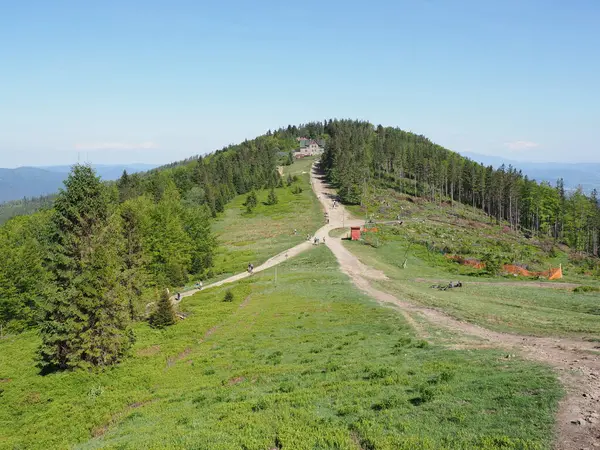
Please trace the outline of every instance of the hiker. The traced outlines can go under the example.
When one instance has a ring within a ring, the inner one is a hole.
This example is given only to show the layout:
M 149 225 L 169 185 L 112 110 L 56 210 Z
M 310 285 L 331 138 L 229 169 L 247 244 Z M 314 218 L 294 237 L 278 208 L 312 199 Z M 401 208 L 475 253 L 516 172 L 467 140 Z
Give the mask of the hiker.
M 251 274 L 253 274 L 253 271 L 254 267 L 252 263 L 249 263 L 248 268 L 248 272 Z
M 315 235 L 313 242 L 313 245 L 316 245 L 318 243 L 318 239 Z
M 179 292 L 177 292 L 176 296 L 176 300 L 179 301 L 181 300 L 181 293 Z
M 325 243 L 325 237 L 323 237 L 322 242 L 324 245 Z
M 294 229 L 294 235 L 297 235 L 297 229 Z
M 196 288 L 197 290 L 201 290 L 203 286 L 203 285 L 202 281 L 198 281 L 196 284 Z

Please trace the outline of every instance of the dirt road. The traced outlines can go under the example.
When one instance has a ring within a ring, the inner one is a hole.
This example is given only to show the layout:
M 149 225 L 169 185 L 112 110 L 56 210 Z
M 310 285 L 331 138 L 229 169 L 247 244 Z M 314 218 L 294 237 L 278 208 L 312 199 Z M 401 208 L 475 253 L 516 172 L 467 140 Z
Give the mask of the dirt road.
M 343 272 L 347 274 L 358 288 L 379 302 L 396 305 L 418 332 L 423 330 L 412 316 L 418 315 L 435 325 L 464 336 L 468 342 L 471 337 L 471 347 L 495 347 L 504 348 L 509 352 L 515 352 L 526 358 L 551 365 L 556 371 L 568 394 L 561 403 L 557 419 L 556 429 L 557 433 L 556 448 L 563 450 L 574 450 L 600 448 L 600 359 L 598 355 L 599 343 L 588 342 L 559 338 L 542 338 L 494 332 L 479 326 L 457 320 L 441 311 L 412 304 L 372 286 L 371 281 L 386 279 L 382 272 L 367 267 L 342 245 L 341 238 L 328 238 L 326 243 L 336 257 Z M 331 199 L 335 197 L 335 193 L 313 169 L 312 185 L 324 208 L 330 210 L 330 223 L 326 228 L 332 229 L 356 224 L 360 225 L 362 221 L 350 220 L 342 204 L 331 210 Z

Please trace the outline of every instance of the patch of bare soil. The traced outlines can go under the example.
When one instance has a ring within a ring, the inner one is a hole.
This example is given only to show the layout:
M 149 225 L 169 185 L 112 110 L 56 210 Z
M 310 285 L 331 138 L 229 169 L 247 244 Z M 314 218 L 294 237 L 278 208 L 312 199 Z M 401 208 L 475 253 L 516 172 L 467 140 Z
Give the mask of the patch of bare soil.
M 228 381 L 228 385 L 230 386 L 238 384 L 246 380 L 244 379 L 246 378 L 239 376 L 241 377 L 236 377 L 231 379 Z
M 141 349 L 137 351 L 137 356 L 152 356 L 160 352 L 160 346 L 158 345 L 155 345 Z
M 248 295 L 239 306 L 239 308 L 244 308 L 249 302 L 251 298 L 251 295 Z
M 128 413 L 134 409 L 153 403 L 156 401 L 155 399 L 145 400 L 146 401 L 135 402 L 130 404 L 123 410 L 115 414 L 110 418 L 108 422 L 101 426 L 95 428 L 91 430 L 92 437 L 100 437 L 104 435 L 110 428 L 120 420 Z

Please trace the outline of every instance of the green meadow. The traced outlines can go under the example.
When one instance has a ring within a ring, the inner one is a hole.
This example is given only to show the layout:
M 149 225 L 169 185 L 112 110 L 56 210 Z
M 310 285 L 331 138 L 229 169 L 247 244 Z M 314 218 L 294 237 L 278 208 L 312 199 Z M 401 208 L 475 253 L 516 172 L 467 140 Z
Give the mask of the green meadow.
M 562 393 L 555 376 L 548 368 L 519 360 L 492 350 L 454 350 L 420 340 L 396 310 L 380 306 L 356 290 L 339 268 L 332 254 L 323 245 L 279 265 L 277 282 L 272 269 L 236 284 L 207 290 L 185 299 L 181 306 L 188 318 L 161 332 L 142 324 L 136 325 L 137 342 L 131 356 L 119 365 L 100 372 L 66 372 L 40 376 L 32 363 L 38 339 L 33 332 L 0 340 L 0 448 L 95 448 L 298 449 L 434 449 L 501 448 L 540 449 L 551 448 L 555 410 Z M 228 288 L 233 292 L 233 302 L 222 301 Z

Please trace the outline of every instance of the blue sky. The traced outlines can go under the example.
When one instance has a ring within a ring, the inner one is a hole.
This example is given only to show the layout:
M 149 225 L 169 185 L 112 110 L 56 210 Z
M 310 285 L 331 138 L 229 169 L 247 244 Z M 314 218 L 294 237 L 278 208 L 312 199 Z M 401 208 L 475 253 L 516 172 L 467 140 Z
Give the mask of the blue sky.
M 271 128 L 331 117 L 364 119 L 417 132 L 452 150 L 501 155 L 511 159 L 573 162 L 600 161 L 600 2 L 593 0 L 554 1 L 512 0 L 491 2 L 470 0 L 342 1 L 337 0 L 292 2 L 223 0 L 217 1 L 0 1 L 0 167 L 73 163 L 80 155 L 94 163 L 169 162 L 251 138 Z

